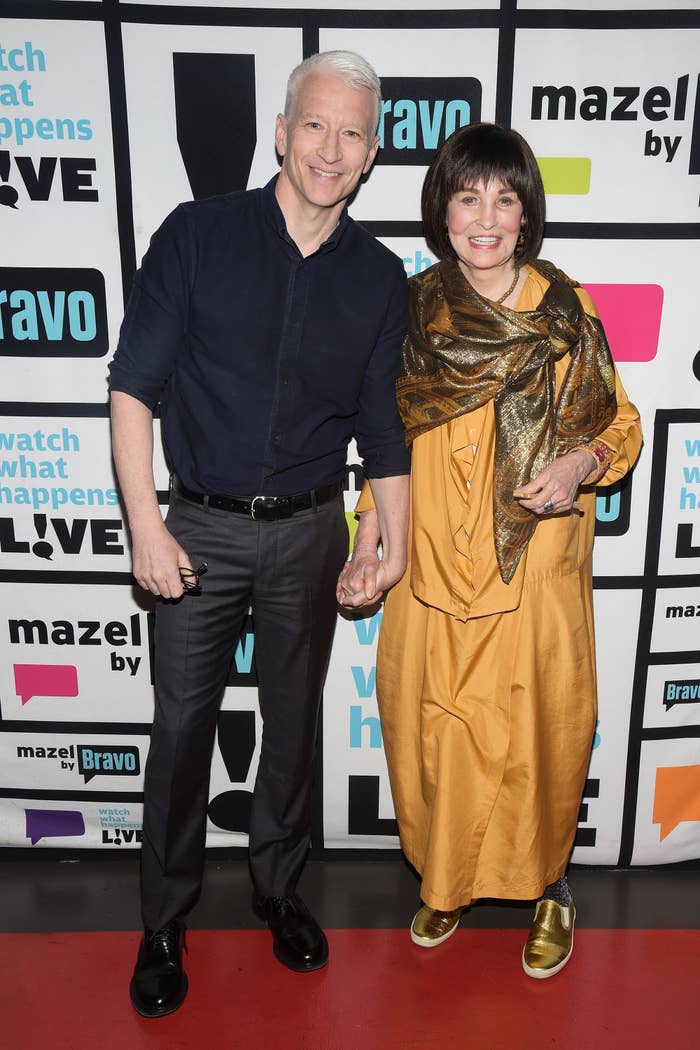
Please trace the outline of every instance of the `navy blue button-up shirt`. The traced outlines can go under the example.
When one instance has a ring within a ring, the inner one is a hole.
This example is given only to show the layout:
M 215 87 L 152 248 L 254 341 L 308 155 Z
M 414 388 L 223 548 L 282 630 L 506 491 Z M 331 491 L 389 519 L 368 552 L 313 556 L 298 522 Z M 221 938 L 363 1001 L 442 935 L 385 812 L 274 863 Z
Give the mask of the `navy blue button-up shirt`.
M 263 188 L 180 205 L 156 232 L 134 283 L 110 373 L 110 390 L 128 393 L 152 409 L 160 400 L 163 439 L 170 464 L 187 487 L 211 493 L 286 495 L 343 479 L 349 440 L 355 435 L 367 476 L 378 478 L 408 473 L 409 461 L 393 392 L 406 320 L 406 279 L 401 261 L 344 212 L 334 232 L 314 254 L 304 259 L 288 233 L 274 193 L 276 178 Z

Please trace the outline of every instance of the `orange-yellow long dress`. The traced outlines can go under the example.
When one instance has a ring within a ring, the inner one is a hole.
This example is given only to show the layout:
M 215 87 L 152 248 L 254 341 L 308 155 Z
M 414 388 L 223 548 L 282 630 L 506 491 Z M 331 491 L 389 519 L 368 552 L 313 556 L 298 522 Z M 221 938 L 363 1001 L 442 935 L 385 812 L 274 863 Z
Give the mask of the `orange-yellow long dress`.
M 495 433 L 493 403 L 418 436 L 413 445 L 411 521 L 408 570 L 386 599 L 377 658 L 377 692 L 393 796 L 404 853 L 422 876 L 421 897 L 429 906 L 448 911 L 480 897 L 534 899 L 564 872 L 571 852 L 596 718 L 596 684 L 592 602 L 592 554 L 595 520 L 595 491 L 582 489 L 577 500 L 582 512 L 540 520 L 511 584 L 504 584 L 498 572 L 493 539 L 493 460 Z M 642 443 L 638 415 L 617 378 L 617 418 L 599 437 L 614 452 L 603 485 L 620 479 L 634 463 Z M 531 269 L 515 309 L 535 309 L 548 285 L 546 279 Z M 596 313 L 588 295 L 576 289 L 587 312 Z M 557 363 L 557 379 L 561 381 L 568 362 L 567 356 Z M 357 510 L 372 505 L 363 497 Z

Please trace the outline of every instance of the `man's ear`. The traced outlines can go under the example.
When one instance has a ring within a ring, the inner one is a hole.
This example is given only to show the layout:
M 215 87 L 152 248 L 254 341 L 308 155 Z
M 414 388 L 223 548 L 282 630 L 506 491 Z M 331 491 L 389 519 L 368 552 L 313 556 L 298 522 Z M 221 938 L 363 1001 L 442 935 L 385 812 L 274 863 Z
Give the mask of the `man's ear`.
M 287 118 L 282 114 L 278 114 L 276 118 L 275 131 L 275 144 L 277 152 L 280 156 L 285 156 L 287 145 Z
M 363 170 L 363 174 L 366 174 L 370 169 L 376 157 L 380 141 L 379 136 L 375 136 L 374 141 L 369 151 Z

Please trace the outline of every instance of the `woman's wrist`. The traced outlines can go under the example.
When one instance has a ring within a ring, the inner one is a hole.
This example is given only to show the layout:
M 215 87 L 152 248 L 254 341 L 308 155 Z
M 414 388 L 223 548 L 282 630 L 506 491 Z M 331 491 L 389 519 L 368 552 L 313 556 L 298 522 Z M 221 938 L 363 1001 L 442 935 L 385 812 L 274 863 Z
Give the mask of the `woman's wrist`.
M 612 460 L 612 450 L 603 442 L 596 439 L 572 450 L 569 454 L 586 453 L 586 463 L 589 467 L 588 473 L 584 474 L 579 483 L 583 485 L 595 485 L 601 480 L 607 471 Z

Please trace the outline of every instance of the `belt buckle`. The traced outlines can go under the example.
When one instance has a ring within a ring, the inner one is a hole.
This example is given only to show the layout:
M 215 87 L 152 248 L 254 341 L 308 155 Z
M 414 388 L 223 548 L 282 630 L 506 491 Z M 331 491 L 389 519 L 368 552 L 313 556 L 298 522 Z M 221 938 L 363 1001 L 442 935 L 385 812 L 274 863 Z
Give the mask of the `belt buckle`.
M 251 502 L 250 513 L 251 519 L 256 520 L 255 506 L 257 501 L 263 501 L 266 497 L 260 495 L 254 496 Z

